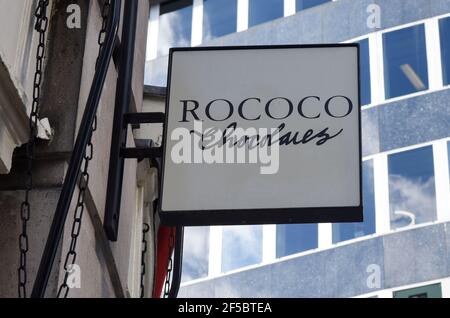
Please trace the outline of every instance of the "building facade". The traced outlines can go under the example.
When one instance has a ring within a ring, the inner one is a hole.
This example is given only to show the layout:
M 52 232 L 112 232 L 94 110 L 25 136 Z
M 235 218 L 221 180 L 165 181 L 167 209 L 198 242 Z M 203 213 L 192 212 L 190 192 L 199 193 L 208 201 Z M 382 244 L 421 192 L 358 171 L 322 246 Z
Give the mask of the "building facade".
M 360 44 L 363 156 L 364 223 L 350 224 L 269 225 L 187 228 L 185 232 L 182 297 L 450 297 L 450 183 L 449 174 L 450 130 L 450 0 L 179 0 L 151 6 L 146 57 L 145 84 L 149 86 L 166 86 L 169 47 L 337 43 L 356 42 Z M 163 107 L 149 98 L 148 109 Z
M 29 297 L 33 285 L 54 214 L 94 75 L 99 46 L 99 34 L 102 27 L 102 8 L 105 1 L 69 1 L 54 0 L 49 3 L 47 14 L 49 18 L 45 44 L 44 71 L 42 75 L 40 118 L 41 126 L 33 168 L 33 188 L 29 200 L 31 208 L 30 219 L 27 223 L 28 245 L 26 290 Z M 147 160 L 127 160 L 125 166 L 118 242 L 112 242 L 107 239 L 103 227 L 112 127 L 119 65 L 116 56 L 109 67 L 97 115 L 97 129 L 93 136 L 93 158 L 90 163 L 89 174 L 89 184 L 86 192 L 81 230 L 76 247 L 76 269 L 69 297 L 140 297 L 144 285 L 143 297 L 151 297 L 153 285 L 154 241 L 152 203 L 156 190 L 156 171 Z M 28 142 L 29 117 L 33 92 L 33 82 L 36 65 L 36 52 L 39 35 L 34 31 L 36 6 L 39 1 L 23 0 L 16 1 L 0 0 L 0 111 L 0 297 L 18 297 L 19 239 L 22 227 L 20 206 L 24 198 L 26 163 L 23 145 Z M 143 104 L 144 70 L 150 0 L 139 0 L 130 112 L 140 112 Z M 55 297 L 65 277 L 64 262 L 69 249 L 78 190 L 75 193 L 46 293 L 47 297 Z M 138 127 L 129 127 L 128 146 L 135 146 L 139 131 Z M 147 242 L 147 252 L 142 254 L 144 237 Z M 147 263 L 145 275 L 142 275 L 142 262 Z M 144 234 L 145 224 L 149 224 L 149 231 Z

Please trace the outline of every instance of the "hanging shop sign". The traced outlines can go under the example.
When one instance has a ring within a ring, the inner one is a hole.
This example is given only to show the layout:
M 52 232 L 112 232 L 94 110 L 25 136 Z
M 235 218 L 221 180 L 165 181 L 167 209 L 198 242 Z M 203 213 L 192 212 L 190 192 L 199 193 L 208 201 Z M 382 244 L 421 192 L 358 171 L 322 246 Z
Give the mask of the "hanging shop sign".
M 359 91 L 359 44 L 229 47 L 177 48 L 170 50 L 162 172 L 160 217 L 164 224 L 196 225 L 347 222 L 362 221 L 361 166 L 361 135 Z

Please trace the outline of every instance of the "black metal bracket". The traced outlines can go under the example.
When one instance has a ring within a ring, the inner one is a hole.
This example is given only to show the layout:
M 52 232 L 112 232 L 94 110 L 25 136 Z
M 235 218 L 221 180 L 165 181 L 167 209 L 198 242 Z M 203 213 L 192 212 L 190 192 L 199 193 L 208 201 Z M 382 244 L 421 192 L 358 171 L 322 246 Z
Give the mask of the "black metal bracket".
M 116 186 L 118 183 L 122 183 L 124 168 L 124 161 L 120 160 L 121 156 L 121 149 L 126 146 L 127 136 L 127 125 L 124 124 L 124 114 L 129 111 L 132 93 L 132 83 L 136 33 L 137 25 L 137 17 L 138 5 L 137 0 L 130 0 L 125 2 L 124 11 L 124 18 L 122 30 L 121 45 L 117 83 L 116 87 L 115 106 L 113 121 L 112 136 L 110 155 L 107 194 L 105 210 L 104 228 L 109 239 L 113 241 L 117 241 L 117 231 L 120 208 L 122 189 Z
M 180 286 L 182 273 L 182 259 L 183 253 L 184 231 L 184 226 L 176 226 L 176 232 L 175 243 L 173 261 L 173 273 L 170 291 L 169 292 L 168 298 L 177 298 Z
M 139 124 L 164 123 L 165 119 L 165 113 L 151 112 L 149 113 L 128 113 L 124 114 L 124 120 L 126 124 L 134 125 Z
M 156 158 L 160 158 L 162 155 L 162 147 L 157 147 L 153 148 L 126 148 L 121 150 L 121 156 L 125 159 L 142 159 L 147 158 L 151 159 Z
M 123 172 L 125 159 L 136 159 L 141 160 L 146 158 L 151 159 L 162 158 L 162 147 L 146 147 L 126 148 L 126 138 L 127 130 L 129 125 L 151 124 L 163 124 L 165 120 L 165 114 L 159 112 L 151 113 L 131 113 L 125 112 L 126 108 L 122 107 L 118 110 L 116 106 L 115 116 L 119 117 L 118 121 L 122 123 L 122 129 L 119 128 L 121 123 L 114 123 L 119 125 L 119 127 L 113 128 L 113 133 L 108 181 L 106 202 L 104 227 L 109 241 L 117 241 L 120 216 L 120 209 L 123 181 Z
M 135 148 L 122 148 L 120 154 L 123 159 L 136 159 L 141 160 L 145 158 L 151 159 L 162 158 L 162 147 L 137 147 Z M 151 113 L 128 113 L 124 114 L 124 121 L 125 125 L 155 124 L 160 123 L 164 123 L 165 119 L 165 114 L 156 112 L 155 113 L 149 112 Z
M 105 208 L 104 227 L 107 236 L 110 241 L 117 241 L 120 215 L 120 210 L 125 159 L 139 159 L 160 157 L 162 153 L 161 149 L 157 148 L 126 148 L 127 140 L 128 126 L 146 123 L 160 123 L 164 122 L 164 113 L 129 113 L 132 94 L 132 84 L 134 57 L 138 7 L 137 0 L 130 0 L 126 2 L 124 17 L 124 26 L 122 30 L 122 44 L 119 65 L 114 114 L 110 155 L 110 160 Z

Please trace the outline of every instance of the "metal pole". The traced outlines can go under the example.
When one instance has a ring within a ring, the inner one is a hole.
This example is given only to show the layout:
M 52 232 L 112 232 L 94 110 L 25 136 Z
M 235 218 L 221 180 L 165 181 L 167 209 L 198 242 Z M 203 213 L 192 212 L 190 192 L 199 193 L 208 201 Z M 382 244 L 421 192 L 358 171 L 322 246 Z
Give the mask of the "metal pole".
M 177 298 L 180 286 L 182 273 L 182 261 L 183 251 L 184 231 L 184 227 L 178 226 L 176 229 L 176 236 L 175 240 L 176 240 L 174 252 L 174 259 L 173 274 L 171 286 L 169 294 L 169 298 Z
M 117 241 L 122 191 L 122 186 L 124 167 L 124 158 L 121 154 L 121 150 L 126 148 L 128 126 L 125 120 L 125 114 L 128 112 L 131 99 L 132 89 L 132 81 L 135 45 L 137 18 L 138 0 L 125 0 L 123 28 L 122 33 L 122 43 L 120 53 L 118 78 L 116 92 L 116 98 L 110 155 L 110 163 L 108 177 L 105 211 L 104 227 L 106 234 L 111 241 Z
M 120 18 L 121 0 L 112 0 L 111 5 L 111 15 L 104 47 L 101 53 L 97 70 L 96 70 L 83 116 L 74 148 L 71 157 L 70 163 L 57 206 L 38 271 L 31 296 L 33 298 L 44 298 L 45 292 L 52 269 L 53 264 L 64 229 L 65 223 L 79 175 L 80 169 L 98 106 L 108 69 L 112 56 Z

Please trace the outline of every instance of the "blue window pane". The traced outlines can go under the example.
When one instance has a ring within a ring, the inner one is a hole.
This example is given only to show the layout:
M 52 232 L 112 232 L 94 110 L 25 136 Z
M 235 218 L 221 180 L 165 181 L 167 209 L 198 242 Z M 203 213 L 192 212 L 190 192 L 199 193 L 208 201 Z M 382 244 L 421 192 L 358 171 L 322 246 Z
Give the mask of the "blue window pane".
M 318 247 L 318 228 L 317 224 L 289 224 L 287 225 L 277 225 L 276 230 L 276 256 L 281 257 L 316 248 Z
M 249 0 L 249 27 L 262 23 L 273 20 L 278 18 L 283 17 L 284 11 L 284 0 Z
M 391 155 L 388 157 L 389 179 L 389 189 L 391 228 L 394 229 L 436 220 L 436 209 L 435 188 L 434 167 L 432 146 L 426 147 Z
M 297 12 L 303 10 L 316 6 L 329 2 L 333 1 L 331 0 L 296 0 L 296 10 Z
M 374 183 L 373 160 L 363 162 L 363 192 L 364 222 L 360 223 L 343 223 L 333 224 L 333 243 L 336 243 L 375 233 L 375 213 L 374 190 Z
M 182 5 L 174 5 L 178 3 L 170 3 L 161 6 L 161 13 L 159 21 L 158 49 L 157 52 L 158 56 L 167 55 L 171 47 L 186 47 L 190 46 L 191 42 L 192 16 L 192 0 L 190 1 L 183 1 L 179 3 Z
M 440 35 L 441 49 L 442 61 L 443 73 L 444 85 L 450 85 L 450 17 L 439 20 L 440 28 Z
M 237 26 L 237 0 L 204 0 L 203 4 L 204 8 L 203 29 L 203 38 L 205 41 L 231 33 L 236 32 Z
M 370 68 L 369 45 L 368 39 L 365 39 L 359 42 L 360 46 L 360 69 L 361 91 L 361 105 L 367 105 L 371 103 L 371 91 Z
M 246 266 L 260 263 L 262 260 L 262 226 L 227 226 L 223 228 L 222 249 L 222 272 L 225 272 Z
M 383 35 L 385 83 L 386 98 L 392 98 L 409 94 L 428 89 L 428 74 L 424 24 L 407 28 L 387 33 Z
M 185 227 L 184 233 L 182 275 L 182 281 L 188 281 L 208 276 L 209 239 L 209 227 Z

